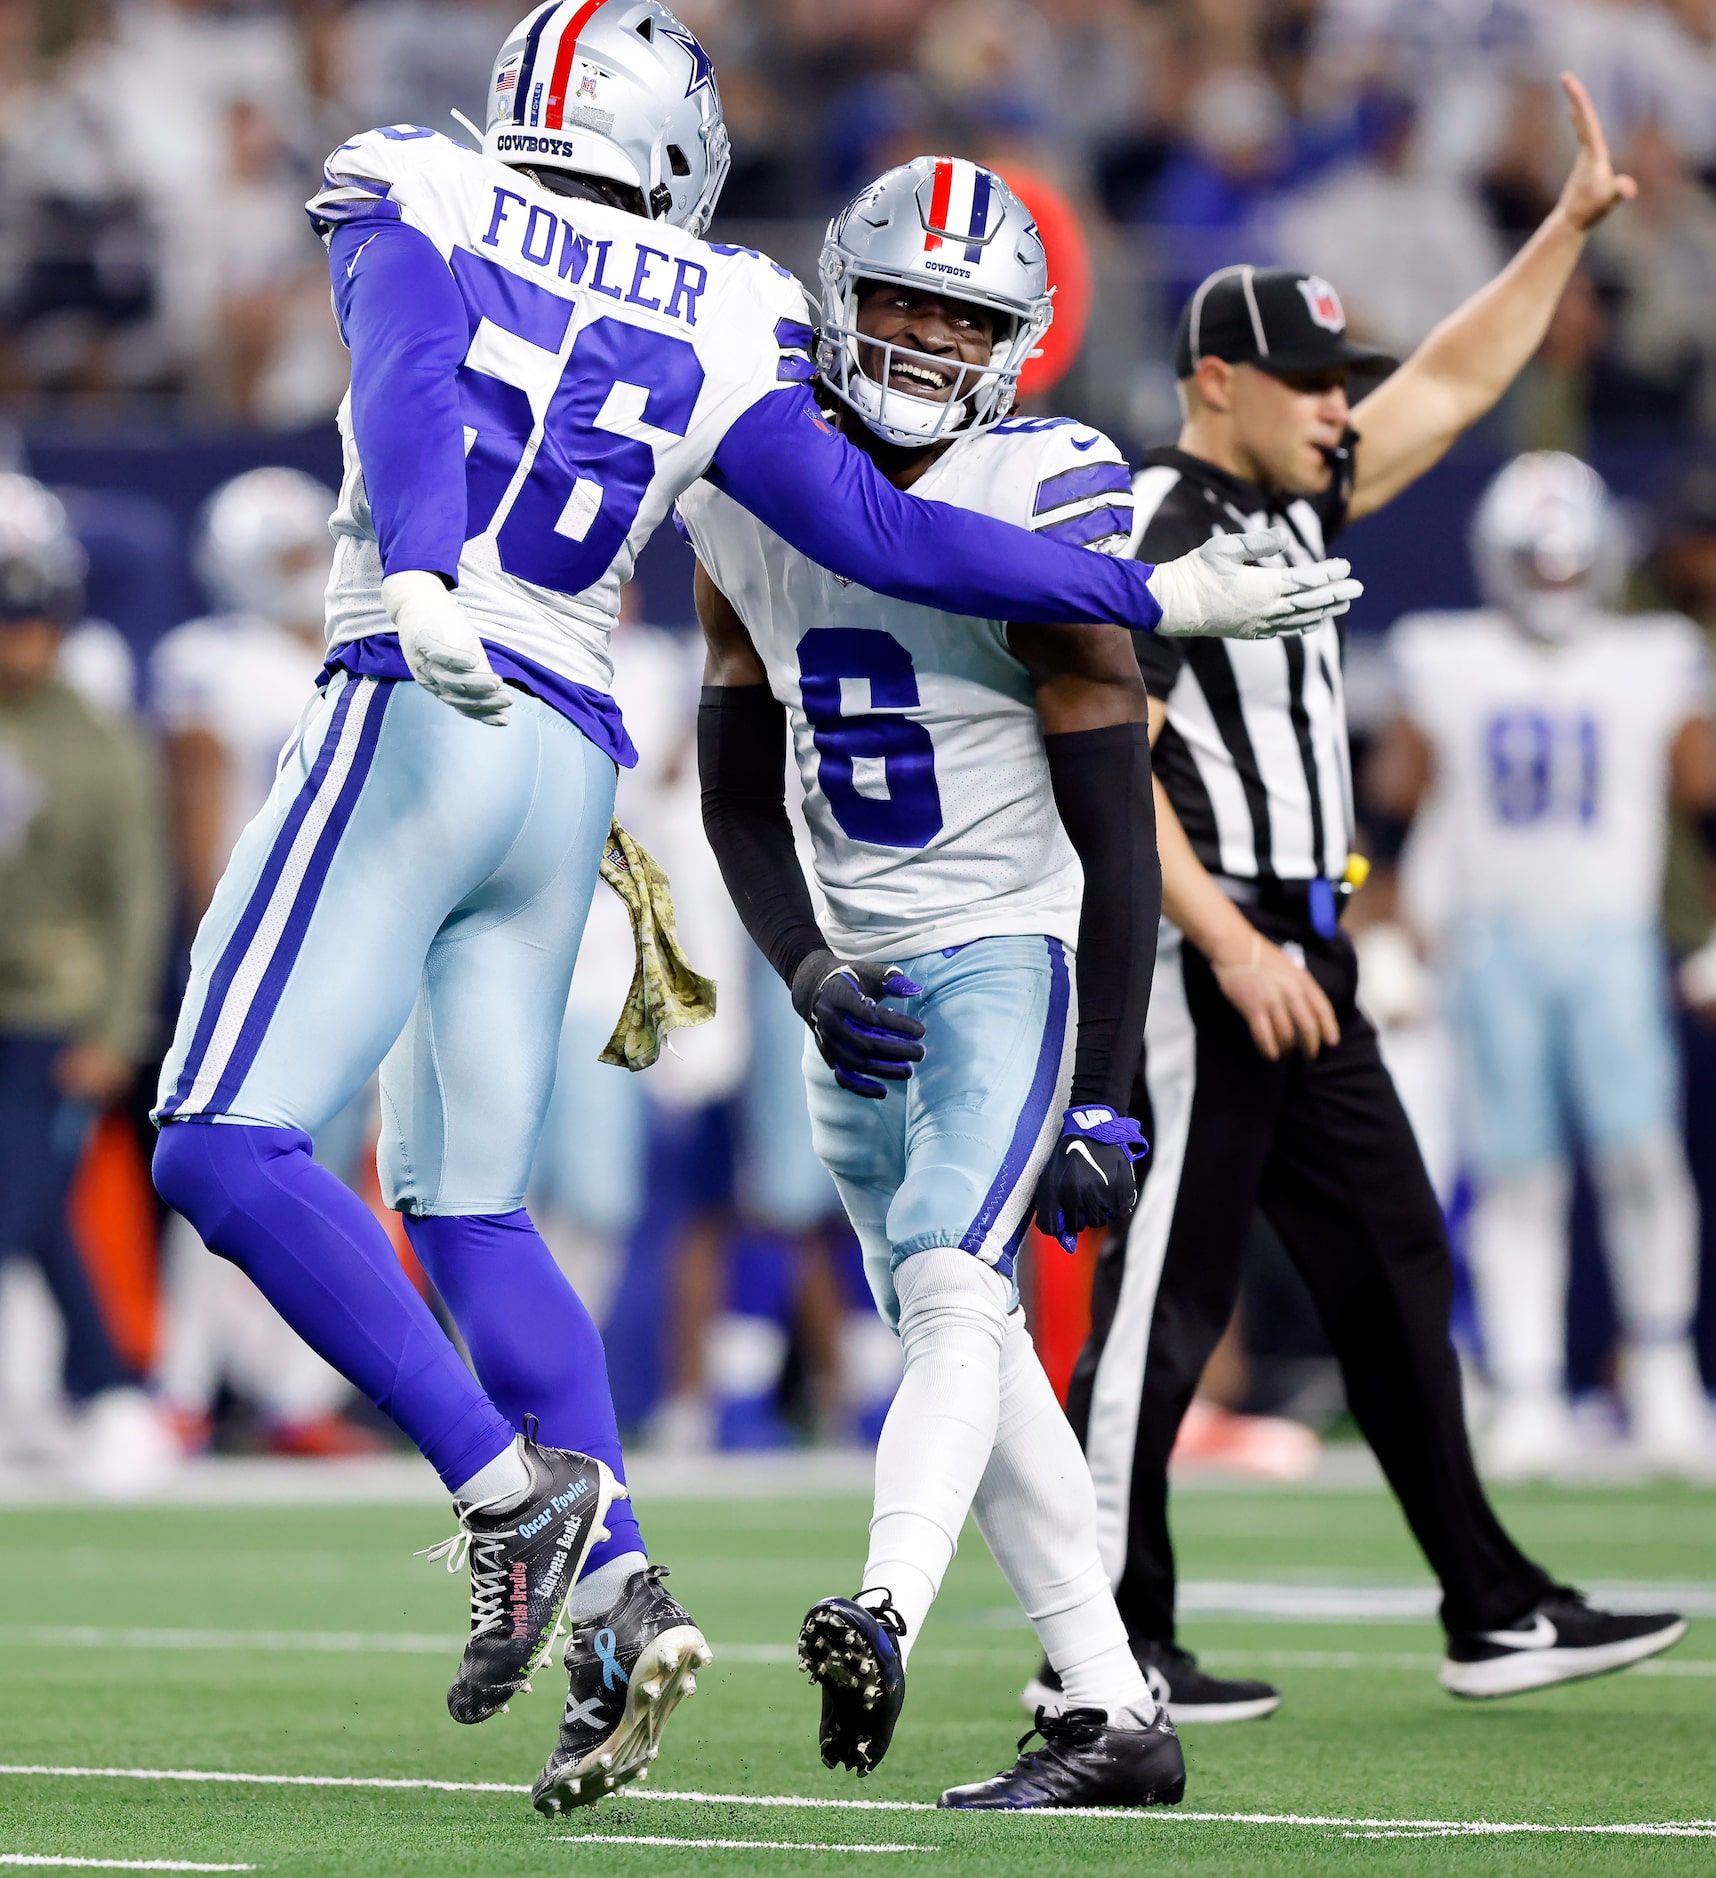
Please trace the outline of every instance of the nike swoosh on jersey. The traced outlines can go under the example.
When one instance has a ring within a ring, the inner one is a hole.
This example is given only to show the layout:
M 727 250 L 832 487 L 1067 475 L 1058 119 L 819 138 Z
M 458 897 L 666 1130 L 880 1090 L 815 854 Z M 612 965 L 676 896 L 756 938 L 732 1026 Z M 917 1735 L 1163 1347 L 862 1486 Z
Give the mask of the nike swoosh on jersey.
M 1523 1649 L 1552 1648 L 1558 1640 L 1555 1625 L 1543 1612 L 1535 1613 L 1530 1628 L 1514 1631 L 1500 1630 L 1479 1634 L 1482 1640 L 1504 1648 Z
M 1071 447 L 1075 450 L 1083 452 L 1087 451 L 1093 447 L 1099 439 L 1094 435 L 1082 441 L 1075 439 L 1069 440 Z

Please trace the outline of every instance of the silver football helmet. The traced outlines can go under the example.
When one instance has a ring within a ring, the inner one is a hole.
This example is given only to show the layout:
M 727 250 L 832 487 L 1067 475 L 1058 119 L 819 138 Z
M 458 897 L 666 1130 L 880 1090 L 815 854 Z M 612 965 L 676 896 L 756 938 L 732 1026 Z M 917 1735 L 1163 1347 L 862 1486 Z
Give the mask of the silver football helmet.
M 194 559 L 198 577 L 218 607 L 294 626 L 321 620 L 332 557 L 329 519 L 337 501 L 332 491 L 307 473 L 286 467 L 264 467 L 243 473 L 221 486 L 207 502 L 201 519 Z
M 881 437 L 910 449 L 950 436 L 985 431 L 1002 421 L 1014 405 L 1020 371 L 1053 319 L 1043 243 L 1025 205 L 995 172 L 962 158 L 921 157 L 881 175 L 829 224 L 818 262 L 823 304 L 817 363 L 823 384 Z M 892 384 L 896 366 L 927 368 L 944 382 L 948 361 L 900 345 L 868 339 L 856 330 L 860 289 L 868 282 L 898 283 L 985 307 L 999 316 L 991 358 L 981 366 L 965 366 L 944 402 L 922 397 Z
M 1504 611 L 1535 638 L 1563 641 L 1616 600 L 1626 573 L 1629 540 L 1600 476 L 1584 462 L 1564 452 L 1543 451 L 1523 454 L 1502 468 L 1482 497 L 1472 525 L 1472 553 L 1480 588 L 1487 602 Z
M 729 167 L 730 149 L 712 63 L 697 40 L 659 0 L 549 0 L 526 16 L 509 36 L 493 67 L 483 148 L 486 155 L 515 166 L 573 171 L 625 184 L 639 191 L 647 215 L 701 236 L 708 226 Z
M 76 622 L 82 605 L 82 584 L 87 565 L 83 549 L 70 532 L 65 510 L 59 499 L 30 477 L 14 472 L 0 474 L 0 623 L 47 619 L 66 627 Z

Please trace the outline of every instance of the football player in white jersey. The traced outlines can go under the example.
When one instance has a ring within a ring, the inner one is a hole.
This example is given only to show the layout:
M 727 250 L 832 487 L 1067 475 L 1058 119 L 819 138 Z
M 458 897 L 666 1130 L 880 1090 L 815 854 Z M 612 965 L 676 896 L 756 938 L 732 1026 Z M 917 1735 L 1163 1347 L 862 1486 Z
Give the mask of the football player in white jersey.
M 1659 915 L 1669 799 L 1692 811 L 1716 848 L 1716 738 L 1707 658 L 1695 626 L 1674 613 L 1621 616 L 1612 610 L 1625 572 L 1625 541 L 1600 478 L 1575 457 L 1543 452 L 1514 460 L 1486 492 L 1473 528 L 1484 610 L 1405 618 L 1392 635 L 1403 709 L 1377 767 L 1390 809 L 1403 814 L 1423 803 L 1421 859 L 1406 866 L 1408 889 L 1418 874 L 1419 923 L 1439 932 L 1466 1076 L 1467 1149 L 1479 1183 L 1470 1246 L 1487 1362 L 1498 1396 L 1485 1447 L 1492 1472 L 1517 1476 L 1552 1469 L 1575 1451 L 1563 1388 L 1570 1121 L 1590 1156 L 1620 1329 L 1619 1382 L 1635 1443 L 1654 1464 L 1676 1466 L 1710 1459 L 1708 1415 L 1690 1331 L 1696 1300 L 1696 1207 L 1678 1131 L 1678 1077 Z
M 878 1446 L 870 1551 L 855 1596 L 822 1599 L 804 1620 L 799 1661 L 822 1690 L 821 1758 L 867 1774 L 885 1755 L 904 1699 L 906 1665 L 970 1511 L 1070 1689 L 1065 1714 L 1037 1717 L 1044 1743 L 994 1779 L 944 1793 L 943 1805 L 981 1808 L 1177 1802 L 1185 1787 L 1180 1745 L 1129 1651 L 1098 1552 L 1091 1479 L 1025 1329 L 1013 1268 L 1031 1214 L 1065 1242 L 1129 1207 L 1143 1138 L 1123 1109 L 1141 1037 L 1161 892 L 1153 835 L 1146 704 L 1129 636 L 1115 627 L 1018 625 L 1004 608 L 975 618 L 882 595 L 826 571 L 707 480 L 679 499 L 698 558 L 698 603 L 709 649 L 699 737 L 705 824 L 740 912 L 809 1026 L 804 1058 L 814 1139 L 860 1238 L 876 1305 L 901 1338 L 905 1371 Z M 1110 554 L 1125 550 L 1132 522 L 1129 472 L 1109 439 L 1069 421 L 1007 420 L 1021 365 L 1051 316 L 1042 245 L 1024 207 L 998 175 L 965 160 L 922 157 L 879 178 L 832 223 L 822 253 L 820 371 L 833 422 L 900 487 Z M 785 813 L 783 760 L 790 733 L 827 917 L 819 923 Z
M 368 131 L 334 151 L 309 214 L 328 240 L 335 309 L 352 358 L 324 680 L 265 808 L 240 839 L 193 946 L 191 980 L 160 1087 L 156 1185 L 322 1354 L 396 1420 L 437 1468 L 460 1510 L 447 1564 L 471 1563 L 472 1632 L 448 1702 L 457 1719 L 481 1722 L 522 1689 L 570 1610 L 574 1711 L 605 1730 L 580 1760 L 550 1763 L 540 1803 L 586 1802 L 643 1769 L 706 1644 L 661 1586 L 627 1506 L 600 1339 L 522 1206 L 578 944 L 630 741 L 608 690 L 607 634 L 636 554 L 682 490 L 705 473 L 824 564 L 882 590 L 984 616 L 1118 621 L 1141 630 L 1268 634 L 1316 622 L 1338 591 L 1332 568 L 1260 570 L 1218 543 L 1157 570 L 1077 552 L 955 508 L 907 499 L 821 421 L 809 393 L 811 329 L 803 290 L 762 256 L 702 241 L 729 159 L 711 61 L 659 0 L 544 0 L 509 37 L 494 66 L 480 151 L 410 125 Z M 383 1061 L 382 1183 L 472 1353 L 472 1377 L 358 1200 L 310 1160 L 309 1140 Z

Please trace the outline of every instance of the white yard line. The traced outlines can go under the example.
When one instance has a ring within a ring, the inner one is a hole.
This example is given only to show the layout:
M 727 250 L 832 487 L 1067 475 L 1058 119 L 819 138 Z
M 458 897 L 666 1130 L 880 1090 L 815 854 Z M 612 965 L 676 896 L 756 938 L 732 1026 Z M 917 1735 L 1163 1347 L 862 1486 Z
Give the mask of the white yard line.
M 701 1850 L 714 1849 L 738 1850 L 767 1849 L 836 1853 L 891 1854 L 938 1851 L 940 1846 L 909 1844 L 883 1844 L 795 1842 L 632 1835 L 581 1834 L 556 1836 L 568 1843 L 689 1847 Z
M 1134 1823 L 1228 1823 L 1391 1831 L 1413 1834 L 1599 1834 L 1613 1836 L 1683 1836 L 1716 1838 L 1716 1819 L 1586 1825 L 1331 1816 L 1248 1812 L 1207 1812 L 1176 1808 L 1088 1808 L 1014 1813 L 1005 1817 L 1040 1820 L 1067 1818 L 1128 1820 Z M 419 1778 L 300 1775 L 224 1771 L 0 1764 L 0 1776 L 102 1778 L 337 1788 L 524 1794 L 530 1788 L 506 1783 L 449 1781 Z M 931 1813 L 940 1811 L 932 1802 L 659 1790 L 637 1785 L 626 1789 L 627 1800 L 769 1809 Z
M 57 1649 L 172 1650 L 244 1653 L 404 1654 L 455 1657 L 465 1642 L 463 1635 L 401 1632 L 267 1631 L 146 1627 L 49 1626 L 0 1626 L 0 1647 Z M 1434 1672 L 1443 1661 L 1437 1654 L 1408 1652 L 1253 1650 L 1213 1649 L 1198 1653 L 1207 1663 L 1263 1669 Z M 715 1640 L 716 1667 L 795 1665 L 797 1645 L 786 1643 L 734 1643 Z M 1716 1660 L 1669 1658 L 1636 1664 L 1629 1673 L 1693 1679 L 1716 1678 Z M 914 1653 L 919 1664 L 950 1668 L 971 1668 L 995 1663 L 996 1649 L 940 1649 L 929 1647 Z
M 252 1864 L 205 1863 L 171 1860 L 132 1860 L 18 1853 L 0 1853 L 0 1865 L 28 1867 L 68 1867 L 149 1871 L 202 1872 L 246 1872 L 256 1870 Z

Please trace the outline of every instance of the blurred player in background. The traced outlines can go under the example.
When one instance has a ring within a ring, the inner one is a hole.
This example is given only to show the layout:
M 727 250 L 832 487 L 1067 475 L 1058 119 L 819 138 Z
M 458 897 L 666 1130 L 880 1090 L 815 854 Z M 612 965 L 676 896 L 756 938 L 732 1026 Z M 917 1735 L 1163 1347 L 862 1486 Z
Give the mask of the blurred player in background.
M 1052 629 L 905 605 L 822 570 L 705 482 L 678 504 L 699 557 L 696 595 L 709 650 L 699 743 L 706 829 L 737 907 L 811 1030 L 804 1046 L 813 1138 L 859 1235 L 876 1304 L 901 1337 L 905 1374 L 880 1435 L 870 1550 L 855 1598 L 824 1598 L 804 1620 L 799 1660 L 822 1689 L 822 1760 L 867 1774 L 885 1755 L 904 1698 L 906 1666 L 970 1510 L 1072 1692 L 1066 1717 L 1044 1722 L 1045 1745 L 993 1780 L 943 1794 L 944 1806 L 1172 1803 L 1185 1785 L 1179 1745 L 1129 1653 L 1097 1553 L 1090 1479 L 1027 1334 L 1013 1270 L 1041 1174 L 1041 1212 L 1068 1233 L 1125 1209 L 1142 1140 L 1119 1113 L 1141 1037 L 1148 982 L 1132 966 L 1151 946 L 1159 908 L 1142 688 L 1128 637 L 1114 628 Z M 839 427 L 901 488 L 1011 520 L 1075 547 L 1121 550 L 1131 524 L 1127 470 L 1107 438 L 1066 421 L 1007 420 L 1020 368 L 1052 314 L 1041 241 L 1023 206 L 997 175 L 962 159 L 920 158 L 879 178 L 834 220 L 822 251 L 821 382 Z M 783 758 L 789 725 L 828 921 L 820 925 L 786 816 Z
M 1485 610 L 1407 617 L 1391 635 L 1401 711 L 1377 757 L 1381 806 L 1401 818 L 1422 812 L 1428 849 L 1414 925 L 1435 931 L 1450 981 L 1450 1007 L 1463 1058 L 1464 1148 L 1478 1181 L 1470 1244 L 1488 1374 L 1497 1396 L 1482 1445 L 1488 1469 L 1504 1479 L 1550 1472 L 1572 1460 L 1576 1446 L 1564 1380 L 1572 1130 L 1590 1157 L 1621 1336 L 1617 1376 L 1634 1446 L 1650 1465 L 1697 1468 L 1712 1457 L 1709 1415 L 1690 1332 L 1697 1291 L 1697 1215 L 1678 1125 L 1679 1085 L 1660 912 L 1668 803 L 1689 813 L 1716 855 L 1716 749 L 1709 666 L 1697 628 L 1677 613 L 1622 616 L 1613 611 L 1627 571 L 1627 540 L 1599 476 L 1572 456 L 1547 453 L 1519 457 L 1492 482 L 1476 514 L 1472 544 Z
M 588 1802 L 644 1769 L 707 1644 L 661 1583 L 630 1508 L 600 1337 L 523 1206 L 583 926 L 608 838 L 617 770 L 635 755 L 611 691 L 607 639 L 636 556 L 682 491 L 707 472 L 770 526 L 847 577 L 969 614 L 1119 621 L 1143 631 L 1253 632 L 1315 605 L 1327 578 L 1197 554 L 1163 571 L 1084 554 L 960 509 L 907 499 L 820 419 L 810 395 L 812 329 L 803 290 L 763 256 L 702 241 L 730 160 L 710 59 L 659 0 L 549 0 L 520 22 L 493 65 L 481 151 L 411 125 L 368 131 L 333 151 L 309 214 L 327 241 L 334 305 L 352 360 L 324 689 L 306 714 L 265 808 L 242 835 L 193 944 L 191 981 L 159 1086 L 156 1185 L 216 1251 L 239 1264 L 293 1327 L 414 1439 L 454 1498 L 460 1529 L 436 1554 L 471 1569 L 471 1632 L 448 1706 L 461 1722 L 485 1721 L 525 1688 L 570 1614 L 572 1702 L 535 1797 L 545 1811 Z M 383 1060 L 383 1191 L 466 1340 L 475 1378 L 410 1282 L 379 1223 L 310 1153 L 312 1139 Z
M 202 516 L 195 554 L 196 574 L 218 610 L 166 633 L 151 656 L 149 691 L 155 717 L 164 729 L 172 833 L 184 916 L 191 931 L 200 923 L 240 833 L 267 801 L 279 762 L 309 701 L 324 659 L 325 591 L 333 552 L 328 522 L 336 500 L 331 490 L 299 470 L 264 467 L 238 476 L 216 491 Z M 156 1370 L 156 1386 L 187 1450 L 198 1451 L 210 1442 L 211 1413 L 221 1382 L 229 1379 L 259 1411 L 265 1444 L 274 1452 L 343 1455 L 373 1450 L 378 1441 L 337 1413 L 352 1391 L 348 1383 L 284 1324 L 238 1267 L 209 1253 L 188 1223 L 175 1213 L 164 1234 L 164 1339 Z M 373 1140 L 373 1098 L 367 1089 L 319 1131 L 316 1159 L 351 1185 Z
M 167 873 L 156 780 L 144 746 L 125 721 L 97 715 L 58 671 L 62 641 L 81 608 L 84 559 L 57 498 L 25 476 L 0 474 L 0 1258 L 22 1255 L 37 1264 L 64 1322 L 64 1390 L 81 1417 L 68 1471 L 90 1490 L 113 1496 L 152 1491 L 175 1460 L 171 1438 L 111 1336 L 71 1229 L 68 1200 L 94 1119 L 128 1091 L 153 1042 L 154 1006 L 167 933 Z
M 1619 1666 L 1670 1646 L 1685 1630 L 1673 1613 L 1617 1616 L 1592 1607 L 1519 1552 L 1488 1504 L 1472 1461 L 1449 1322 L 1454 1272 L 1443 1217 L 1371 1024 L 1356 1005 L 1357 959 L 1341 925 L 1354 823 L 1341 643 L 1335 627 L 1275 646 L 1136 640 L 1150 696 L 1166 921 L 1133 1108 L 1153 1142 L 1136 1211 L 1105 1246 L 1094 1281 L 1091 1337 L 1076 1367 L 1067 1407 L 1091 1460 L 1103 1553 L 1137 1654 L 1177 1717 L 1211 1722 L 1263 1717 L 1280 1703 L 1269 1683 L 1212 1676 L 1175 1639 L 1175 1565 L 1168 1516 L 1168 1458 L 1202 1370 L 1233 1314 L 1253 1213 L 1261 1209 L 1305 1281 L 1342 1371 L 1347 1401 L 1443 1588 L 1444 1688 L 1470 1696 L 1500 1695 Z M 1614 172 L 1599 121 L 1582 87 L 1564 79 L 1580 151 L 1555 209 L 1500 275 L 1455 311 L 1378 387 L 1349 407 L 1348 377 L 1393 363 L 1351 339 L 1332 284 L 1289 268 L 1228 267 L 1205 279 L 1182 313 L 1175 349 L 1185 420 L 1178 446 L 1149 451 L 1134 483 L 1133 553 L 1161 556 L 1223 533 L 1280 525 L 1294 558 L 1317 558 L 1341 526 L 1381 508 L 1430 468 L 1499 399 L 1535 350 L 1592 229 L 1636 187 Z M 1024 1690 L 1028 1708 L 1055 1695 L 1051 1666 Z

